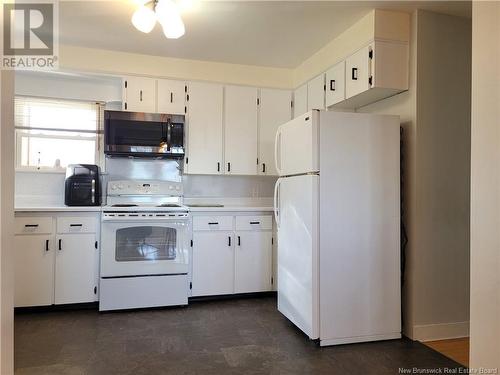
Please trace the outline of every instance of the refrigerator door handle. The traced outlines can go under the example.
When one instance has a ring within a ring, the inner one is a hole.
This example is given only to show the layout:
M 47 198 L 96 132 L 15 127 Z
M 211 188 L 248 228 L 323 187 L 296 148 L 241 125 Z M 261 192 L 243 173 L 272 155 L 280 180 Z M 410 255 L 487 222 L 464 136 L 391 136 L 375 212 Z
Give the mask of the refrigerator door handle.
M 275 145 L 274 149 L 275 153 L 275 164 L 278 175 L 281 175 L 281 132 L 279 128 L 278 130 L 275 137 Z M 278 158 L 279 156 L 280 160 L 278 162 Z
M 277 228 L 278 230 L 280 226 L 280 222 L 279 203 L 279 199 L 280 201 L 279 194 L 279 186 L 281 182 L 281 178 L 276 181 L 274 192 L 274 215 L 277 226 Z

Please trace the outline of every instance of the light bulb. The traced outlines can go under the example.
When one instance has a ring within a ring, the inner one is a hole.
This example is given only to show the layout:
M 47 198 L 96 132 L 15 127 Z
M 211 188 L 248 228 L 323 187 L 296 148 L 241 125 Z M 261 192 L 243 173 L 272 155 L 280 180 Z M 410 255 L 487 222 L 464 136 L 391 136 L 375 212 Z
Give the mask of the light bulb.
M 162 25 L 163 31 L 166 37 L 170 39 L 176 39 L 184 35 L 185 31 L 185 27 L 182 19 L 179 12 L 178 8 L 172 0 L 160 0 L 156 7 L 156 14 L 158 22 Z
M 155 12 L 151 9 L 145 6 L 140 6 L 134 13 L 132 17 L 132 23 L 138 30 L 142 32 L 147 33 L 151 32 L 155 25 L 156 21 L 156 17 Z
M 194 0 L 177 0 L 177 3 L 178 7 L 182 13 L 183 12 L 190 11 L 198 7 L 198 1 Z

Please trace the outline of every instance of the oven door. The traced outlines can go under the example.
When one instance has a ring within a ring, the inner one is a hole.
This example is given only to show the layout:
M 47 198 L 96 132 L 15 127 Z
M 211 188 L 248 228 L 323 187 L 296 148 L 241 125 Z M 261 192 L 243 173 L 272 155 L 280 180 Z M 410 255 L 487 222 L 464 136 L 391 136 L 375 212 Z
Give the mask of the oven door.
M 188 274 L 188 248 L 189 244 L 188 233 L 188 220 L 171 219 L 173 220 L 117 221 L 106 221 L 102 223 L 101 244 L 101 277 L 139 276 L 158 275 Z

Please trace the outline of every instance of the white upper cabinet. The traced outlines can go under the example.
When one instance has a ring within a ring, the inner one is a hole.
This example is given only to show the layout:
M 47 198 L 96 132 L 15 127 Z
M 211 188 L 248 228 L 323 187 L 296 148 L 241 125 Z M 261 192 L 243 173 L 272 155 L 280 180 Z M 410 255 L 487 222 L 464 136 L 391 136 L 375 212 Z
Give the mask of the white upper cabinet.
M 315 109 L 325 109 L 325 74 L 321 74 L 308 82 L 307 87 L 307 111 Z
M 191 174 L 220 174 L 224 172 L 223 157 L 223 85 L 198 82 L 190 82 L 188 88 L 189 98 L 187 116 L 187 152 L 185 166 L 185 172 Z
M 369 80 L 371 72 L 370 46 L 366 46 L 355 53 L 346 59 L 346 98 L 350 98 L 370 89 L 370 84 Z
M 259 158 L 258 173 L 262 175 L 277 175 L 274 159 L 274 149 L 275 137 L 277 129 L 281 124 L 285 123 L 291 119 L 291 92 L 287 90 L 269 89 L 260 89 L 260 96 L 259 121 Z
M 227 174 L 244 175 L 255 175 L 257 171 L 257 126 L 258 116 L 257 106 L 258 92 L 257 88 L 240 86 L 225 86 L 224 104 L 225 114 L 224 118 L 225 134 L 225 170 Z
M 307 84 L 303 84 L 303 85 L 299 87 L 294 91 L 293 108 L 293 116 L 294 118 L 302 114 L 307 112 L 308 108 L 308 86 Z
M 325 100 L 327 108 L 332 105 L 340 102 L 345 99 L 345 61 L 341 61 L 335 65 L 326 72 L 326 85 Z
M 156 112 L 156 80 L 152 78 L 134 77 L 127 77 L 123 79 L 123 110 L 137 112 L 145 112 L 152 113 Z
M 345 60 L 345 100 L 331 104 L 335 107 L 355 109 L 388 97 L 392 96 L 408 89 L 409 80 L 408 76 L 409 68 L 409 50 L 408 43 L 404 42 L 390 41 L 374 41 L 356 52 Z
M 186 83 L 182 81 L 159 79 L 157 82 L 157 112 L 168 114 L 185 114 L 186 96 Z

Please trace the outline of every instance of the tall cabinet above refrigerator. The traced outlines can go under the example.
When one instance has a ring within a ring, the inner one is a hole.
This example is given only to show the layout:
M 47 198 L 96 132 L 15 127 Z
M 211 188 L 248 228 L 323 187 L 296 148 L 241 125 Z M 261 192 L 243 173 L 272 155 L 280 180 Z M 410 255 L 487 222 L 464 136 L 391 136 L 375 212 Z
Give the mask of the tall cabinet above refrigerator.
M 275 212 L 278 231 L 278 310 L 311 338 L 320 340 L 320 345 L 330 345 L 397 338 L 401 337 L 400 248 L 400 164 L 399 117 L 395 116 L 319 111 L 313 110 L 279 127 L 276 137 L 275 152 L 276 167 L 280 176 L 275 187 Z

